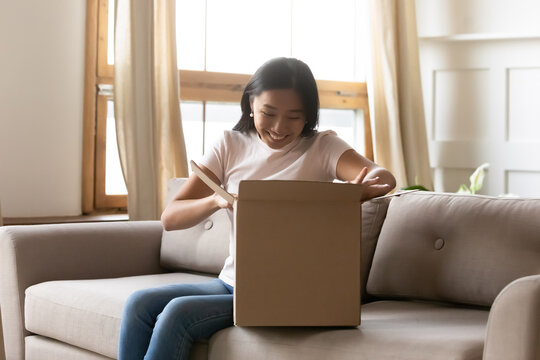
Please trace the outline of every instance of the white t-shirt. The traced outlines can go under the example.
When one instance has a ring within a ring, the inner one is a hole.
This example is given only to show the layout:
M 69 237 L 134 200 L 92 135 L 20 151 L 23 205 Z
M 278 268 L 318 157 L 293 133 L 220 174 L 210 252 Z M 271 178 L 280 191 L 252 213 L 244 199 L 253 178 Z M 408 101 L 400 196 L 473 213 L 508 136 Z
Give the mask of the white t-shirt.
M 334 131 L 318 132 L 314 135 L 309 137 L 300 137 L 291 143 L 280 149 L 273 149 L 266 145 L 259 137 L 256 130 L 246 134 L 236 131 L 225 131 L 223 137 L 204 156 L 201 163 L 216 175 L 226 190 L 231 193 L 237 194 L 240 180 L 283 180 L 332 181 L 336 179 L 337 162 L 343 153 L 352 147 L 338 137 Z M 234 265 L 235 244 L 234 234 L 231 235 L 229 254 L 219 278 L 233 287 L 235 281 Z M 232 222 L 233 215 L 231 210 L 227 211 Z

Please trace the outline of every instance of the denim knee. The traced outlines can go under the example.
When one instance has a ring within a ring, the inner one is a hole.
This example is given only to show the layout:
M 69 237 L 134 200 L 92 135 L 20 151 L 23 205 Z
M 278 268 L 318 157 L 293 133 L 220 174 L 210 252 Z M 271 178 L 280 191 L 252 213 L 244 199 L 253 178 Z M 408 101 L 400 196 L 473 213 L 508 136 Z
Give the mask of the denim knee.
M 189 322 L 191 321 L 191 317 L 198 313 L 198 307 L 197 301 L 193 301 L 199 297 L 189 296 L 184 296 L 173 299 L 165 306 L 160 316 L 162 318 L 181 325 L 185 329 L 189 328 Z
M 151 292 L 146 289 L 136 291 L 129 296 L 125 304 L 124 309 L 124 314 L 131 316 L 136 316 L 149 313 L 151 308 L 156 306 L 155 300 Z
M 197 339 L 209 332 L 217 331 L 213 330 L 216 325 L 216 321 L 220 322 L 223 321 L 228 326 L 232 325 L 232 295 L 217 295 L 215 296 L 189 296 L 173 299 L 167 304 L 160 315 L 161 326 L 165 328 L 172 327 L 180 328 L 191 338 Z M 227 305 L 224 309 L 223 304 L 224 299 L 231 299 L 225 301 L 230 302 L 230 310 Z M 221 301 L 216 302 L 220 297 Z M 224 325 L 218 325 L 219 328 Z

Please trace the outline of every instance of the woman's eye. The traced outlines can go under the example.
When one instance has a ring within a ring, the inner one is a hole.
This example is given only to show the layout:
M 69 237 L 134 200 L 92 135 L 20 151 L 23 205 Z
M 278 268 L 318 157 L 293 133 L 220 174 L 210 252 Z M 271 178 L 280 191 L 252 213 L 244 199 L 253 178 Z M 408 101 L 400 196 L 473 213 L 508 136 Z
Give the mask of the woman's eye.
M 269 116 L 267 117 L 275 116 L 273 114 L 263 111 L 260 112 L 265 116 Z

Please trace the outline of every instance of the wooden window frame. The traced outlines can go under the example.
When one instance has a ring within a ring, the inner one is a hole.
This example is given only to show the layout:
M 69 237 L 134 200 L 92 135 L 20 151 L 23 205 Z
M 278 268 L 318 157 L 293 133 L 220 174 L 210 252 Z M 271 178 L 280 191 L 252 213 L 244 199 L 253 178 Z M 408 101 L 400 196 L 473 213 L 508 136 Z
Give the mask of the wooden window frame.
M 105 194 L 105 169 L 107 97 L 99 94 L 99 84 L 113 84 L 113 66 L 107 64 L 108 12 L 108 0 L 86 0 L 85 67 L 83 113 L 83 154 L 82 177 L 82 214 L 92 214 L 110 210 L 116 208 L 125 212 L 127 205 L 127 196 L 109 195 Z
M 83 213 L 89 214 L 113 208 L 126 209 L 127 195 L 107 195 L 104 190 L 105 182 L 105 132 L 102 125 L 106 123 L 107 100 L 111 97 L 99 94 L 98 85 L 103 84 L 114 84 L 114 66 L 107 63 L 108 43 L 108 0 L 87 0 L 85 75 L 83 129 L 83 166 L 82 201 Z M 180 100 L 189 101 L 239 103 L 245 85 L 251 75 L 202 71 L 179 70 L 180 84 Z M 364 156 L 373 159 L 373 152 L 366 82 L 352 82 L 317 80 L 321 108 L 363 110 L 364 120 Z

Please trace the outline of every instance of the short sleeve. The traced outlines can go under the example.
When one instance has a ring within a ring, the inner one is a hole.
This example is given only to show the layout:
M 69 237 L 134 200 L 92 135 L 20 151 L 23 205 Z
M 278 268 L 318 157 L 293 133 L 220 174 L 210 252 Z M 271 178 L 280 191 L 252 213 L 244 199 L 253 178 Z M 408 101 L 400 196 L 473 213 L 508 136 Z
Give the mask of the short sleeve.
M 324 154 L 322 157 L 328 172 L 334 179 L 337 179 L 337 164 L 342 154 L 348 150 L 353 149 L 349 144 L 337 136 L 337 134 L 333 131 L 329 130 L 320 133 L 317 142 L 317 152 L 320 154 Z
M 211 148 L 204 154 L 200 162 L 200 164 L 204 166 L 214 173 L 222 184 L 224 181 L 224 176 L 226 148 L 225 136 L 222 136 L 219 140 L 215 142 Z

